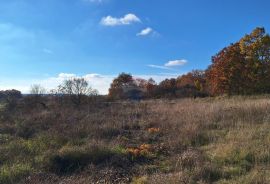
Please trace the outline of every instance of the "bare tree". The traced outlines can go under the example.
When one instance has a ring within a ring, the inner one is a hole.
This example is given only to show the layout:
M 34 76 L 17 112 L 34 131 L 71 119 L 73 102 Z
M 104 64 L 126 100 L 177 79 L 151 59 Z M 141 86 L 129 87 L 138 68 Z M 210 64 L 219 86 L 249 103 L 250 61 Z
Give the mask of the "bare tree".
M 30 90 L 30 94 L 34 95 L 38 95 L 38 96 L 46 94 L 46 89 L 40 85 L 39 84 L 35 84 L 31 86 Z
M 67 95 L 71 97 L 72 101 L 77 105 L 80 105 L 82 102 L 83 97 L 88 96 L 93 96 L 98 94 L 97 90 L 92 89 L 89 85 L 87 81 L 83 78 L 72 78 L 74 79 L 69 79 L 64 81 L 59 87 L 58 85 L 58 93 L 63 95 Z
M 30 87 L 30 94 L 26 99 L 26 100 L 30 105 L 34 107 L 34 106 L 41 105 L 43 108 L 47 108 L 47 104 L 46 106 L 44 95 L 47 93 L 45 88 L 43 87 L 39 84 L 35 84 Z

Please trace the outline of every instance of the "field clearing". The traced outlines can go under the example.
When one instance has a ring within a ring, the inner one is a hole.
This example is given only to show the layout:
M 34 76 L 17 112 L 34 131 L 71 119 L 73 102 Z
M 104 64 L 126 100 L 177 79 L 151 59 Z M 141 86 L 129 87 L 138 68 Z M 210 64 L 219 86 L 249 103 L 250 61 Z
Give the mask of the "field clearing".
M 162 100 L 154 100 L 135 102 L 88 104 L 78 109 L 67 105 L 61 105 L 49 100 L 47 110 L 41 107 L 29 108 L 24 102 L 12 109 L 2 108 L 0 119 L 0 183 L 6 184 L 13 183 L 65 183 L 69 184 L 98 183 L 132 183 L 136 184 L 151 183 L 215 183 L 219 184 L 232 183 L 270 183 L 270 98 L 263 96 L 259 97 L 246 97 Z

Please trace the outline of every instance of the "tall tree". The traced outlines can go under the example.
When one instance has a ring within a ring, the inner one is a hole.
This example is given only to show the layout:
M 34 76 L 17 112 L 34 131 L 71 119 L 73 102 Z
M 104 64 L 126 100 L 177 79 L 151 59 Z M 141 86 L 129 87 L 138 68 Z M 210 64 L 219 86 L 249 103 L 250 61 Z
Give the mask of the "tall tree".
M 157 84 L 153 78 L 149 78 L 151 79 L 148 79 L 146 86 L 146 95 L 149 99 L 149 97 L 151 98 L 156 97 L 157 93 L 156 95 L 157 91 Z
M 243 94 L 266 93 L 270 93 L 270 82 L 269 84 L 270 76 L 270 37 L 266 33 L 264 28 L 256 28 L 252 33 L 244 36 L 240 41 L 225 48 L 212 58 L 212 65 L 210 65 L 207 71 L 207 78 L 209 85 L 210 83 L 212 93 L 216 95 L 223 94 Z
M 120 99 L 125 98 L 125 90 L 135 85 L 135 83 L 133 79 L 132 75 L 126 73 L 122 73 L 116 78 L 115 78 L 111 84 L 109 91 L 109 98 L 114 99 Z
M 270 91 L 270 82 L 269 84 L 270 76 L 270 36 L 266 33 L 264 28 L 256 28 L 251 34 L 247 35 L 246 35 L 240 40 L 239 45 L 240 43 L 241 54 L 245 55 L 246 63 L 246 69 L 248 69 L 248 81 L 249 79 L 251 85 L 249 86 L 252 90 L 253 89 L 252 93 L 269 93 Z
M 245 66 L 245 58 L 243 54 L 241 54 L 240 50 L 239 43 L 237 43 L 229 46 L 220 51 L 218 54 L 212 57 L 212 65 L 208 69 L 206 73 L 207 77 L 208 83 L 211 87 L 211 93 L 214 95 L 227 94 L 231 95 L 232 94 L 238 94 L 245 93 L 247 89 L 246 87 L 248 82 L 246 77 L 247 73 Z
M 158 88 L 159 88 L 159 92 L 161 96 L 171 97 L 175 97 L 176 87 L 176 79 L 172 78 L 170 79 L 166 79 L 160 82 Z

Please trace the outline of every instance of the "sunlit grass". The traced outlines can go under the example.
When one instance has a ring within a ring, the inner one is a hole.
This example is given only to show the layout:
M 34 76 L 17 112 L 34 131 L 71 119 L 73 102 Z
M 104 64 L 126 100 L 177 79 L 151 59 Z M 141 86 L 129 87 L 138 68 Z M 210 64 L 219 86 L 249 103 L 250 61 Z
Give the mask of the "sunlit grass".
M 6 112 L 5 108 L 0 120 L 0 183 L 16 183 L 25 179 L 25 183 L 48 183 L 47 179 L 41 178 L 48 175 L 51 180 L 68 180 L 81 183 L 91 183 L 100 181 L 103 177 L 108 184 L 117 181 L 140 183 L 269 183 L 270 152 L 269 148 L 270 140 L 270 101 L 265 97 L 248 98 L 240 97 L 227 98 L 183 99 L 171 102 L 154 100 L 135 103 L 112 104 L 103 108 L 83 107 L 78 110 L 67 106 L 60 107 L 49 101 L 47 110 L 41 108 L 29 109 L 19 108 L 11 112 Z

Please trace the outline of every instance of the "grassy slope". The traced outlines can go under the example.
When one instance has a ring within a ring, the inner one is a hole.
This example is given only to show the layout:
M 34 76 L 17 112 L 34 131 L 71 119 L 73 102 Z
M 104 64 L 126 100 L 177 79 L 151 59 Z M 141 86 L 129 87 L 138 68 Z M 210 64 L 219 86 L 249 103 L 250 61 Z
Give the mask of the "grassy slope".
M 265 97 L 251 98 L 236 97 L 229 99 L 188 99 L 173 101 L 150 101 L 138 103 L 126 103 L 118 104 L 86 106 L 79 110 L 51 103 L 47 110 L 40 108 L 27 108 L 21 105 L 11 112 L 1 108 L 0 125 L 0 183 L 60 183 L 93 183 L 97 182 L 104 183 L 218 183 L 270 183 L 270 170 L 269 166 L 270 154 L 270 100 Z

